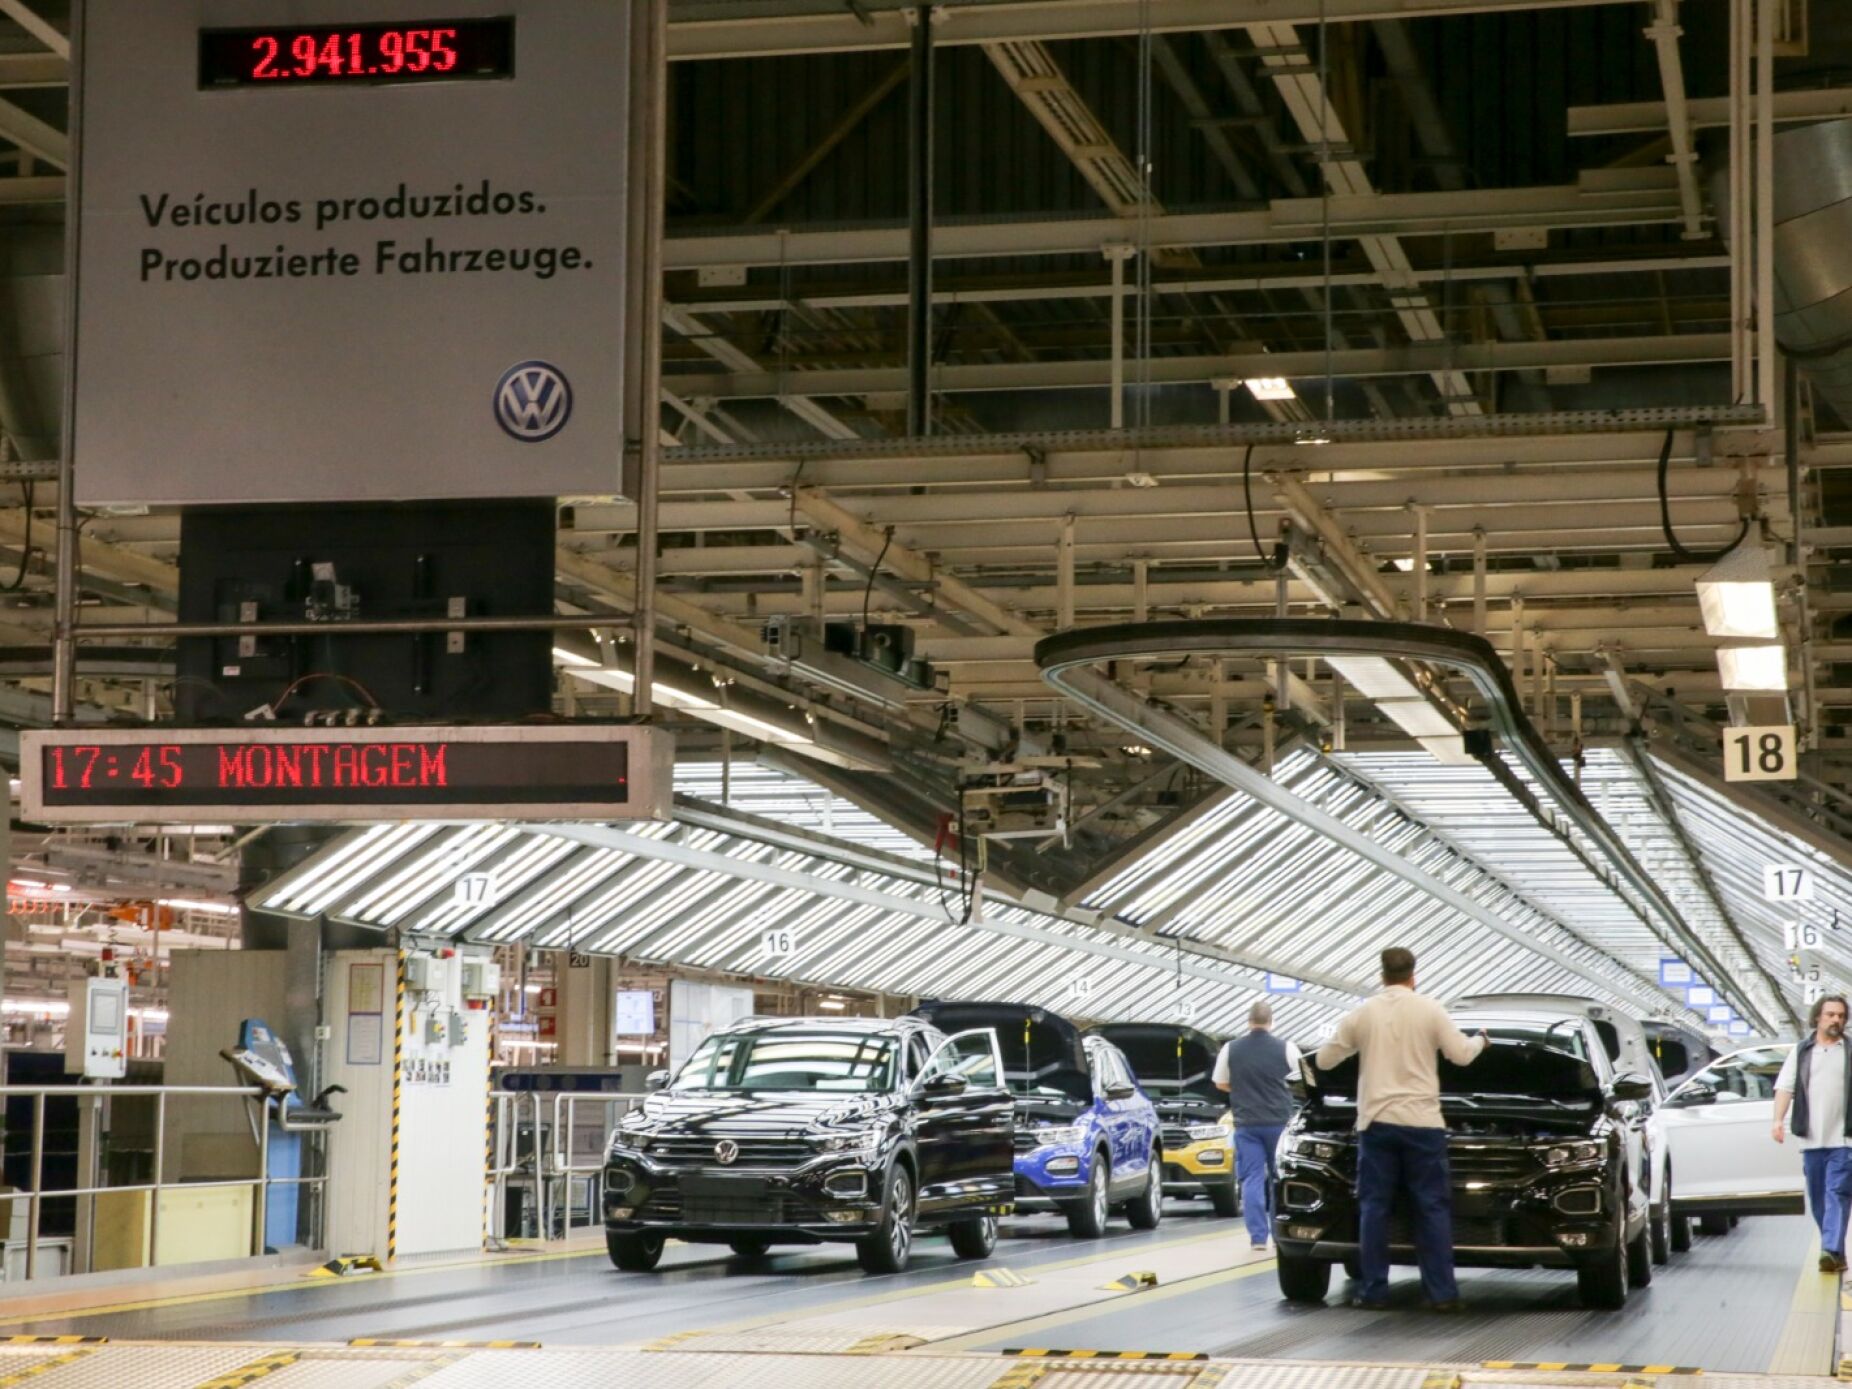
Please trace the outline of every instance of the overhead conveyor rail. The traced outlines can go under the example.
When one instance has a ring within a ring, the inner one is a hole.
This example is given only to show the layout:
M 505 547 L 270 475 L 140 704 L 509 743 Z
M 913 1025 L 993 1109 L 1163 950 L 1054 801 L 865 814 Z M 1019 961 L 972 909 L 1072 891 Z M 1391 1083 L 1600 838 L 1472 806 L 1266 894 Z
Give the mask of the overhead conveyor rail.
M 1189 658 L 1389 658 L 1440 668 L 1470 679 L 1493 729 L 1512 753 L 1659 919 L 1667 946 L 1684 954 L 1762 1029 L 1776 1031 L 1781 1010 L 1796 1019 L 1781 990 L 1757 964 L 1761 989 L 1750 989 L 1716 954 L 1563 770 L 1548 745 L 1526 716 L 1508 670 L 1495 647 L 1477 635 L 1422 624 L 1349 620 L 1209 619 L 1194 621 L 1127 624 L 1062 632 L 1037 643 L 1036 660 L 1049 684 L 1084 707 L 1278 810 L 1305 817 L 1345 846 L 1432 893 L 1500 934 L 1512 934 L 1514 927 L 1474 901 L 1292 797 L 1245 761 L 1223 749 L 1188 721 L 1144 699 L 1091 668 L 1108 662 Z M 1595 969 L 1538 940 L 1531 948 L 1608 989 L 1663 1004 L 1658 986 L 1612 958 L 1607 968 Z

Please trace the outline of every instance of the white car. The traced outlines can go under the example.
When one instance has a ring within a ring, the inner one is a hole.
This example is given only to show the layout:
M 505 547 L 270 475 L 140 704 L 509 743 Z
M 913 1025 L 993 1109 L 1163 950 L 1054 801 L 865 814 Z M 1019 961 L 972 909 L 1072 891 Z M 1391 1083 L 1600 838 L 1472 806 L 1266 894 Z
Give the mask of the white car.
M 1682 1170 L 1675 1179 L 1661 1116 L 1670 1093 L 1657 1059 L 1657 1051 L 1642 1022 L 1596 1001 L 1579 996 L 1536 993 L 1475 994 L 1450 1001 L 1448 1007 L 1455 1015 L 1486 1016 L 1505 1014 L 1561 1019 L 1582 1018 L 1590 1023 L 1616 1072 L 1638 1074 L 1651 1082 L 1651 1098 L 1623 1105 L 1644 1156 L 1644 1186 L 1649 1205 L 1650 1248 L 1654 1264 L 1666 1264 L 1672 1252 L 1690 1249 L 1689 1221 L 1678 1216 L 1676 1194 L 1683 1181 Z
M 1804 1212 L 1804 1180 L 1799 1146 L 1792 1141 L 1777 1145 L 1771 1138 L 1775 1081 L 1793 1044 L 1755 1046 L 1726 1054 L 1680 1084 L 1660 1111 L 1670 1160 L 1677 1177 L 1672 1199 L 1675 1219 L 1681 1225 L 1695 1215 L 1706 1233 L 1723 1233 L 1734 1216 L 1746 1214 L 1792 1214 Z

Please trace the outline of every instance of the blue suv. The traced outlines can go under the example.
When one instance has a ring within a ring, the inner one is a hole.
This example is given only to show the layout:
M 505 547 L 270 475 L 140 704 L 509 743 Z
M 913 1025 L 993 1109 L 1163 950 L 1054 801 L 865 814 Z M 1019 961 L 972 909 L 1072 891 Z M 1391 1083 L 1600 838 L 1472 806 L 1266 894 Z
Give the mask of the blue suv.
M 1099 1036 L 1083 1036 L 1070 1021 L 1044 1010 L 1013 1003 L 948 1003 L 924 1003 L 916 1012 L 943 1031 L 994 1028 L 1001 1046 L 1006 1082 L 1015 1096 L 1015 1186 L 1017 1209 L 1055 1208 L 1064 1212 L 1073 1235 L 1091 1238 L 1103 1235 L 1110 1210 L 1121 1206 L 1133 1228 L 1154 1229 L 1162 1216 L 1162 1140 L 1159 1116 L 1117 1046 Z

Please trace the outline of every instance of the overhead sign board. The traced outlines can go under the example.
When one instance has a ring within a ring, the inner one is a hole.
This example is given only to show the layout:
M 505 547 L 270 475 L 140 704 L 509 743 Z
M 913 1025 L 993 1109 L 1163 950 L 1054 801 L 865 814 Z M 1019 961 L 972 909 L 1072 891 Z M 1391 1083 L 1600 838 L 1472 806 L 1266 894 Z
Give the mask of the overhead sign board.
M 1683 960 L 1673 957 L 1662 957 L 1659 962 L 1659 984 L 1666 986 L 1686 987 L 1695 981 L 1691 966 Z
M 1766 864 L 1763 870 L 1763 895 L 1765 900 L 1773 902 L 1808 902 L 1814 900 L 1815 892 L 1814 878 L 1810 869 L 1802 865 L 1784 864 Z
M 86 504 L 194 504 L 612 494 L 619 486 L 624 318 L 628 5 L 622 0 L 459 0 L 383 11 L 379 0 L 86 0 L 75 21 L 72 439 L 78 498 Z
M 1724 734 L 1724 774 L 1726 782 L 1795 780 L 1798 776 L 1795 727 L 1791 725 L 1777 726 L 1744 726 L 1727 729 Z
M 21 733 L 22 815 L 41 823 L 270 823 L 279 821 L 490 820 L 515 819 L 666 820 L 672 812 L 673 739 L 664 729 L 625 725 L 578 724 L 344 729 L 283 728 L 34 730 Z

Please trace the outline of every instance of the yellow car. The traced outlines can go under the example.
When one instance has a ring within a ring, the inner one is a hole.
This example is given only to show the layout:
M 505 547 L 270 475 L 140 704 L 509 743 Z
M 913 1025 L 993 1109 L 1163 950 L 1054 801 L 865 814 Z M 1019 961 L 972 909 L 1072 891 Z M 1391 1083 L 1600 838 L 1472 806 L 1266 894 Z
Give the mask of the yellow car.
M 1213 1085 L 1212 1071 L 1221 1043 L 1210 1035 L 1182 1024 L 1114 1023 L 1091 1029 L 1119 1047 L 1132 1067 L 1136 1079 L 1154 1103 L 1160 1117 L 1163 1158 L 1163 1188 L 1166 1195 L 1190 1198 L 1207 1196 L 1218 1215 L 1231 1216 L 1240 1213 L 1239 1187 L 1236 1181 L 1231 1117 L 1225 1096 Z

